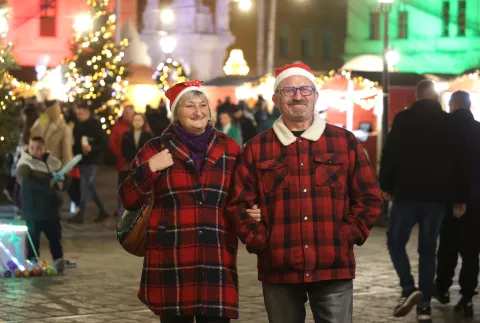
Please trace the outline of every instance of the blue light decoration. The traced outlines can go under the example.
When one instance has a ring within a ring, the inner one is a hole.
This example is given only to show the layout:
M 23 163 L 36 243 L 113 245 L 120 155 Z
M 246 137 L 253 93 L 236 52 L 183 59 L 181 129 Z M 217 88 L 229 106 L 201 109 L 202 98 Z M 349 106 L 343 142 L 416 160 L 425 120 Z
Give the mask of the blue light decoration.
M 36 263 L 25 259 L 24 251 L 26 242 L 32 245 L 31 239 L 28 233 L 28 228 L 23 221 L 15 221 L 16 223 L 0 223 L 0 277 L 9 278 L 32 277 L 46 275 L 52 275 L 56 274 L 56 269 L 44 261 L 40 262 L 37 255 Z

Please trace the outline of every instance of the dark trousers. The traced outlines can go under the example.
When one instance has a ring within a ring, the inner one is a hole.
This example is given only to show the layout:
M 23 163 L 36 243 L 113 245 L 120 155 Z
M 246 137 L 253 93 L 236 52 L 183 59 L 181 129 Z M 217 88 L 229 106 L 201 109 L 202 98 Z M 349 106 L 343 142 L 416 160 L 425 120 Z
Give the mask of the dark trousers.
M 230 319 L 214 317 L 207 317 L 197 316 L 194 318 L 193 316 L 189 317 L 175 316 L 169 316 L 167 317 L 164 316 L 160 317 L 160 322 L 163 323 L 193 323 L 195 318 L 195 323 L 229 323 Z
M 308 283 L 288 284 L 263 284 L 263 288 L 264 300 L 269 321 L 269 323 L 305 323 L 306 315 L 305 303 L 309 300 L 311 309 L 316 323 L 347 323 L 352 322 L 353 304 L 353 284 L 352 280 L 333 280 Z
M 447 214 L 443 222 L 440 234 L 440 242 L 437 257 L 438 262 L 436 283 L 439 290 L 445 292 L 451 287 L 459 254 L 462 258 L 462 265 L 459 278 L 459 282 L 461 289 L 460 293 L 466 297 L 472 298 L 475 294 L 475 290 L 478 284 L 480 241 L 479 236 L 480 222 L 478 218 L 480 217 L 480 203 L 471 203 L 467 205 L 467 211 L 465 215 L 457 219 L 453 215 L 452 207 L 447 208 Z
M 406 246 L 409 240 L 412 228 L 418 223 L 419 227 L 418 247 L 419 261 L 419 288 L 423 294 L 422 307 L 429 307 L 434 291 L 434 287 L 436 252 L 437 239 L 445 211 L 445 203 L 415 201 L 401 200 L 395 199 L 392 206 L 387 235 L 387 243 L 392 262 L 395 269 L 400 280 L 400 286 L 405 291 L 412 291 L 415 287 L 415 282 L 411 272 L 411 268 L 408 256 L 406 250 Z
M 79 212 L 83 215 L 86 210 L 88 200 L 90 193 L 101 214 L 107 213 L 106 212 L 104 205 L 97 191 L 95 183 L 96 173 L 98 169 L 98 165 L 79 165 L 81 177 L 81 195 L 80 208 Z
M 80 183 L 81 183 L 80 179 L 76 178 L 71 178 L 71 183 L 68 189 L 68 194 L 71 201 L 74 202 L 76 207 L 80 206 L 81 196 L 81 187 Z
M 42 231 L 47 238 L 49 242 L 49 246 L 52 257 L 54 261 L 58 259 L 63 258 L 63 249 L 61 241 L 62 237 L 62 229 L 60 219 L 56 220 L 38 221 L 27 221 L 28 232 L 31 238 L 33 245 L 33 247 L 28 240 L 27 245 L 27 259 L 32 260 L 36 260 L 34 249 L 39 257 L 40 255 L 39 249 L 40 247 L 40 238 Z

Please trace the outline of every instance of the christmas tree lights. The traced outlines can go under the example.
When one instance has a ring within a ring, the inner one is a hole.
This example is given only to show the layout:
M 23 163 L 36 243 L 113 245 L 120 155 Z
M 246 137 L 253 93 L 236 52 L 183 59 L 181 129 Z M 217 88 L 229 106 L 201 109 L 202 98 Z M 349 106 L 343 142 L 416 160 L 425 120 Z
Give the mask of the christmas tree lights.
M 123 60 L 125 50 L 128 45 L 128 39 L 121 40 L 118 45 L 113 41 L 116 25 L 116 16 L 107 11 L 108 0 L 88 0 L 87 2 L 90 7 L 90 14 L 77 17 L 74 27 L 75 31 L 75 38 L 71 41 L 72 46 L 73 58 L 64 64 L 68 66 L 68 70 L 65 75 L 68 89 L 68 100 L 82 106 L 87 106 L 100 118 L 109 119 L 110 116 L 114 119 L 119 117 L 114 111 L 114 106 L 125 99 L 126 87 L 129 83 L 124 79 L 128 74 L 127 67 Z M 108 134 L 113 122 L 105 122 L 102 127 Z
M 19 88 L 26 86 L 18 81 L 12 76 L 9 74 L 9 70 L 20 68 L 11 52 L 13 47 L 13 43 L 9 43 L 6 47 L 0 50 L 0 153 L 10 152 L 14 150 L 17 144 L 19 135 L 21 130 L 21 124 L 20 109 L 21 103 L 17 96 Z
M 153 79 L 158 83 L 158 88 L 162 91 L 166 91 L 172 86 L 177 83 L 181 83 L 187 81 L 187 76 L 185 72 L 184 68 L 178 61 L 171 59 L 173 58 L 169 58 L 164 62 L 160 63 L 157 68 L 157 71 L 152 75 Z

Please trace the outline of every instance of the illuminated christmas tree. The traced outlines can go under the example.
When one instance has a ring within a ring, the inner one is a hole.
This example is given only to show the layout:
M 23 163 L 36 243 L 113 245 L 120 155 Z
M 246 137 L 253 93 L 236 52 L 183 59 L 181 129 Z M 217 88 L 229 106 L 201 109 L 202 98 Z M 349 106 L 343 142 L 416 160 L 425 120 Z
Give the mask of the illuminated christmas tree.
M 74 26 L 75 32 L 75 37 L 72 43 L 73 58 L 64 64 L 68 65 L 69 70 L 66 74 L 69 91 L 69 101 L 79 105 L 88 106 L 102 121 L 104 130 L 109 134 L 110 128 L 117 116 L 115 106 L 123 100 L 127 83 L 125 79 L 127 75 L 127 68 L 123 58 L 125 49 L 128 45 L 128 39 L 121 40 L 118 45 L 114 43 L 115 24 L 116 16 L 107 10 L 108 0 L 88 0 L 87 2 L 90 7 L 90 14 L 78 17 Z M 115 104 L 106 104 L 113 101 Z
M 6 47 L 0 50 L 0 153 L 12 152 L 16 147 L 21 129 L 20 107 L 21 103 L 15 95 L 15 93 L 20 84 L 17 80 L 10 75 L 8 71 L 20 68 L 11 52 L 13 46 L 10 42 Z

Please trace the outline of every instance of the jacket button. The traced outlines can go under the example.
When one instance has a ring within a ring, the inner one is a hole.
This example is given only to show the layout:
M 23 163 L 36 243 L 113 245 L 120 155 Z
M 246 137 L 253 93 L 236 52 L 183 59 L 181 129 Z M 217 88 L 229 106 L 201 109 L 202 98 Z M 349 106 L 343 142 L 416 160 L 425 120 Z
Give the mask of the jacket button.
M 200 202 L 197 202 L 197 205 L 202 205 L 202 204 L 201 200 Z
M 201 231 L 198 231 L 199 236 L 200 235 L 203 234 L 203 231 L 199 230 Z
M 329 160 L 328 159 L 327 164 L 332 164 L 332 162 L 333 161 Z

